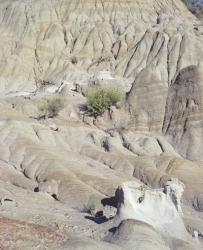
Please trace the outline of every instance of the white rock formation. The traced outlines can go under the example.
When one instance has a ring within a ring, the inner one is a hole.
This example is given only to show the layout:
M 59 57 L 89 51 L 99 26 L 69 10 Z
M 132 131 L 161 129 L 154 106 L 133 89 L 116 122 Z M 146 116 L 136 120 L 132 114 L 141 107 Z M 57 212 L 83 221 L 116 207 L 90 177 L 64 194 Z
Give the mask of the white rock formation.
M 177 179 L 173 178 L 171 180 L 167 181 L 165 185 L 164 186 L 164 193 L 166 193 L 168 199 L 170 199 L 172 201 L 180 215 L 184 215 L 183 214 L 181 206 L 181 198 L 183 194 L 185 187 L 185 185 Z
M 168 182 L 166 186 L 170 188 L 170 195 L 173 191 L 173 196 L 168 195 L 163 192 L 163 190 L 152 190 L 146 187 L 135 182 L 124 182 L 121 186 L 117 191 L 118 209 L 118 216 L 120 220 L 131 219 L 142 221 L 152 226 L 163 235 L 167 235 L 174 238 L 182 239 L 187 239 L 189 235 L 188 234 L 185 228 L 182 218 L 176 208 L 178 202 L 179 205 L 180 195 L 182 191 L 182 184 L 178 184 L 176 180 L 175 185 L 172 180 L 170 184 Z M 178 196 L 175 195 L 178 194 Z

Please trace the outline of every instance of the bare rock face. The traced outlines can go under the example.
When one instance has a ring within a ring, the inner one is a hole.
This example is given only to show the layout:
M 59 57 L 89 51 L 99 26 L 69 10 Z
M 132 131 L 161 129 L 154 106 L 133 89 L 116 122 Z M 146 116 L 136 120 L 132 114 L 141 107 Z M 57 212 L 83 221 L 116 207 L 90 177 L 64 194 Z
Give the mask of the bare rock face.
M 202 112 L 203 108 L 203 67 L 201 64 L 199 67 L 191 66 L 182 70 L 178 75 L 174 83 L 170 86 L 167 99 L 166 108 L 165 118 L 164 122 L 163 131 L 167 136 L 169 136 L 175 148 L 180 152 L 183 157 L 195 160 L 200 159 L 203 154 L 202 142 L 203 128 L 203 116 Z
M 168 235 L 170 237 L 181 239 L 186 239 L 188 236 L 182 219 L 180 213 L 180 196 L 175 194 L 182 192 L 182 184 L 176 184 L 176 188 L 173 180 L 171 183 L 166 183 L 166 188 L 165 193 L 161 190 L 150 190 L 138 184 L 133 182 L 129 182 L 125 183 L 117 190 L 118 210 L 118 215 L 122 220 L 129 219 L 133 219 L 142 221 L 154 227 L 158 231 L 162 234 Z M 179 204 L 179 207 L 176 205 Z
M 177 179 L 173 179 L 168 181 L 164 184 L 164 192 L 167 196 L 168 199 L 170 197 L 171 200 L 175 206 L 179 214 L 182 214 L 181 202 L 181 198 L 183 194 L 185 187 L 186 186 Z
M 187 232 L 182 218 L 180 200 L 183 189 L 183 184 L 176 179 L 173 179 L 165 184 L 164 189 L 151 190 L 146 187 L 134 182 L 127 182 L 122 184 L 116 191 L 116 197 L 118 204 L 117 216 L 115 218 L 121 222 L 118 227 L 114 228 L 108 236 L 106 240 L 126 249 L 183 249 L 198 249 L 200 246 L 198 241 L 191 238 Z M 178 203 L 180 207 L 176 207 Z
M 160 81 L 164 82 L 172 79 L 177 70 L 189 65 L 197 63 L 198 38 L 190 34 L 192 28 L 189 24 L 186 30 L 185 20 L 197 21 L 180 0 L 170 3 L 166 0 L 157 2 L 153 1 L 124 1 L 120 4 L 115 0 L 103 3 L 95 0 L 73 2 L 69 0 L 51 1 L 5 1 L 1 0 L 1 30 L 2 34 L 1 47 L 2 68 L 1 73 L 1 91 L 8 91 L 25 90 L 33 91 L 42 83 L 50 83 L 59 84 L 63 80 L 77 81 L 86 78 L 85 73 L 91 74 L 100 70 L 107 69 L 121 76 L 135 76 L 149 66 L 152 70 L 157 64 L 161 66 L 157 72 L 161 77 Z M 193 49 L 187 52 L 184 44 L 188 44 Z M 171 20 L 175 10 L 177 18 Z M 169 64 L 167 73 L 167 57 Z M 167 14 L 161 14 L 166 10 Z
M 177 152 L 181 154 L 182 156 L 192 160 L 202 160 L 202 122 L 203 118 L 202 113 L 202 85 L 202 64 L 195 66 L 190 66 L 174 71 L 175 72 L 179 72 L 173 76 L 173 80 L 168 81 L 168 75 L 164 78 L 162 77 L 166 74 L 161 73 L 162 79 L 160 77 L 160 69 L 157 65 L 153 68 L 148 68 L 142 71 L 137 77 L 129 94 L 128 99 L 130 111 L 134 117 L 135 125 L 135 129 L 139 131 L 150 131 L 158 133 L 161 132 L 169 137 Z M 163 69 L 167 69 L 166 65 Z

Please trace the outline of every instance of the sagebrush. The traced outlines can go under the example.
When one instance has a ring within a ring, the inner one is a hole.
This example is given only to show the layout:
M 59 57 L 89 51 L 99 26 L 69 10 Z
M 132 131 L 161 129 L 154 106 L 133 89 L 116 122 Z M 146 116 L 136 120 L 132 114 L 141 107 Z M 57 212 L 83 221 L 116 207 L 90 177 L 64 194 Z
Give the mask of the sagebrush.
M 87 94 L 87 100 L 88 110 L 90 114 L 96 117 L 96 116 L 101 115 L 112 106 L 117 104 L 120 100 L 121 101 L 123 94 L 120 88 L 118 87 L 94 87 L 89 90 Z
M 54 96 L 42 101 L 38 104 L 38 108 L 41 113 L 46 117 L 53 117 L 57 116 L 60 111 L 65 107 L 65 98 L 61 96 Z

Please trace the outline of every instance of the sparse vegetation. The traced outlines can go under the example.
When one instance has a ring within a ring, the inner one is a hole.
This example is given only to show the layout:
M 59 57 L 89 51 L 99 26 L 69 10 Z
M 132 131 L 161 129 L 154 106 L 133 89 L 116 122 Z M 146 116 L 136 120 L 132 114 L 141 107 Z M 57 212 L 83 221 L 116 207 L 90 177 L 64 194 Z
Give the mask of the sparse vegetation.
M 38 104 L 38 108 L 41 113 L 44 117 L 53 117 L 57 116 L 61 109 L 62 110 L 65 106 L 65 101 L 64 97 L 60 96 L 54 96 L 50 98 L 42 101 Z
M 117 104 L 121 99 L 123 94 L 120 88 L 118 87 L 93 87 L 88 91 L 87 96 L 88 112 L 92 115 L 96 117 L 103 114 L 104 112 L 112 106 Z

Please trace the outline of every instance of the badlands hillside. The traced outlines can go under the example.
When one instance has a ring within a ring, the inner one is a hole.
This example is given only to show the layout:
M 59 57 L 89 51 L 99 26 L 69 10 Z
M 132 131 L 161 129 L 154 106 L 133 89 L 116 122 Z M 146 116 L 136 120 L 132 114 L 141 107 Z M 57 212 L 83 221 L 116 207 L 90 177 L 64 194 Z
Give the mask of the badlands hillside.
M 0 249 L 9 250 L 23 249 L 82 250 L 108 249 L 139 250 L 203 250 L 203 38 L 202 7 L 201 2 L 174 0 L 0 0 Z M 122 100 L 97 117 L 91 116 L 85 109 L 87 102 L 87 92 L 94 84 L 102 86 L 119 86 L 123 94 Z M 56 116 L 42 118 L 38 104 L 54 96 L 62 96 L 65 105 Z

